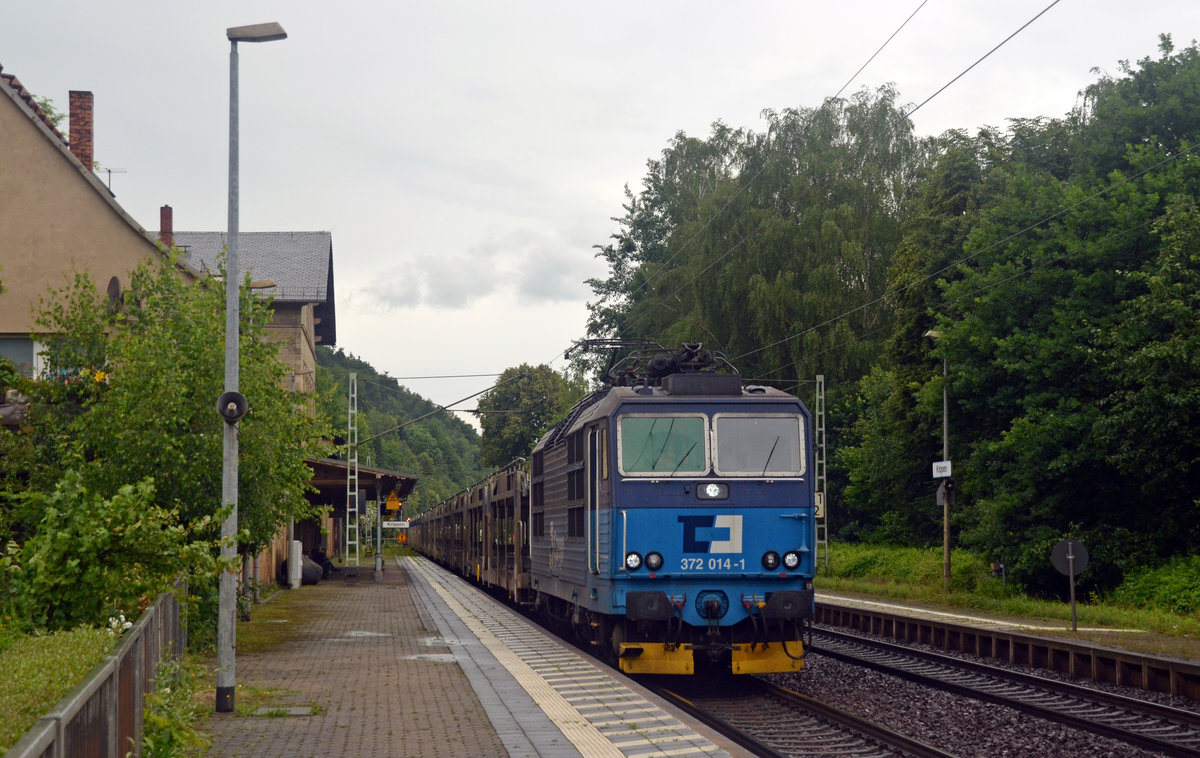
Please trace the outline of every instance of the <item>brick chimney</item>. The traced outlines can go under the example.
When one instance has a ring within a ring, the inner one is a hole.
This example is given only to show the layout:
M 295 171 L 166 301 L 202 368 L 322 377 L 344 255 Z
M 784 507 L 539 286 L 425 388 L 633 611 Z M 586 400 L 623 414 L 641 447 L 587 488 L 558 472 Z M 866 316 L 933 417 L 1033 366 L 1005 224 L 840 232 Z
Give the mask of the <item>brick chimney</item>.
M 159 241 L 167 248 L 173 247 L 174 240 L 173 235 L 173 211 L 171 206 L 167 205 L 163 205 L 160 209 L 160 220 Z
M 70 149 L 85 167 L 92 170 L 94 161 L 93 122 L 93 93 L 89 91 L 79 91 L 71 90 L 69 94 Z

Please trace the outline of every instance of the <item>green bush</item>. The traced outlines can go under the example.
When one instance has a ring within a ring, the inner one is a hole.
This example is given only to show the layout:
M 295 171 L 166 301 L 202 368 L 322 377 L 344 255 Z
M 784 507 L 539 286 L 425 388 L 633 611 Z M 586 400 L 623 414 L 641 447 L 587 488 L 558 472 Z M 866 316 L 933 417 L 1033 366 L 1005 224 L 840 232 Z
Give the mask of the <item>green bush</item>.
M 1200 556 L 1179 557 L 1160 567 L 1133 572 L 1113 593 L 1112 600 L 1120 604 L 1140 608 L 1155 608 L 1185 615 L 1200 613 Z
M 52 494 L 29 491 L 14 496 L 14 500 L 37 508 L 43 515 L 35 533 L 21 548 L 18 562 L 5 567 L 12 577 L 4 588 L 6 604 L 38 628 L 63 629 L 103 623 L 120 612 L 132 619 L 180 576 L 204 570 L 215 574 L 210 544 L 193 539 L 193 527 L 178 524 L 174 515 L 156 504 L 153 481 L 146 480 L 134 486 L 123 486 L 110 500 L 86 489 L 79 473 L 68 471 Z

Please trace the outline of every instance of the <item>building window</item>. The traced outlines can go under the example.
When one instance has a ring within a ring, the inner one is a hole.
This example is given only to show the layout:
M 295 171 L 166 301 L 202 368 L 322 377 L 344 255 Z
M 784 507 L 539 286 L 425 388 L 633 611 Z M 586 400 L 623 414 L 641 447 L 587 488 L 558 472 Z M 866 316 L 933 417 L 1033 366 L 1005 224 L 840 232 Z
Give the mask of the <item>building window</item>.
M 0 337 L 0 358 L 8 358 L 22 375 L 32 378 L 41 376 L 44 372 L 44 364 L 41 354 L 44 347 L 30 337 Z

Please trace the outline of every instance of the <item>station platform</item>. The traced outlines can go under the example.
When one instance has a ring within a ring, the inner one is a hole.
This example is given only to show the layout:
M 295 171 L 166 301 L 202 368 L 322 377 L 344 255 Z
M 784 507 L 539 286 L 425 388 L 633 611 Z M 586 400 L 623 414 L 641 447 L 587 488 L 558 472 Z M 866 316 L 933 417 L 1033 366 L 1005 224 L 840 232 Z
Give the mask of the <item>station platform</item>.
M 373 569 L 344 570 L 313 586 L 281 591 L 278 612 L 263 620 L 239 623 L 239 641 L 252 625 L 283 624 L 277 639 L 260 650 L 248 645 L 236 655 L 236 682 L 235 713 L 211 715 L 201 727 L 212 739 L 209 756 L 417 757 L 504 756 L 568 758 L 602 756 L 743 757 L 751 754 L 665 703 L 618 671 L 607 668 L 425 558 L 404 557 L 385 567 L 382 582 L 375 582 Z M 238 703 L 264 693 L 270 704 L 248 712 Z

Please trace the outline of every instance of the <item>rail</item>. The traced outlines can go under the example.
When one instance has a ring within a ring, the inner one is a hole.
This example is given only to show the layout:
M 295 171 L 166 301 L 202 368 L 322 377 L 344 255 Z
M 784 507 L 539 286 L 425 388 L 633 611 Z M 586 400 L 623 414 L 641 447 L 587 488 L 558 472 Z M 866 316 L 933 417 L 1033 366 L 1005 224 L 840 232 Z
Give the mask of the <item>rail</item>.
M 910 647 L 822 629 L 815 634 L 812 652 L 956 694 L 1002 705 L 1051 721 L 1125 742 L 1166 755 L 1200 755 L 1200 713 L 1085 687 L 1070 683 L 914 649 Z
M 901 643 L 918 643 L 945 650 L 969 653 L 976 656 L 1060 672 L 1074 678 L 1124 686 L 1200 700 L 1200 662 L 1189 659 L 1144 654 L 1106 647 L 1084 641 L 1024 633 L 1004 625 L 989 627 L 967 625 L 925 617 L 915 611 L 908 615 L 839 604 L 836 600 L 817 598 L 815 623 L 829 627 L 843 627 L 896 640 Z
M 4 754 L 6 758 L 113 758 L 130 754 L 140 757 L 145 695 L 155 690 L 159 662 L 166 657 L 178 657 L 186 647 L 186 633 L 179 600 L 171 593 L 163 593 L 122 638 L 116 647 L 84 680 L 67 694 Z

